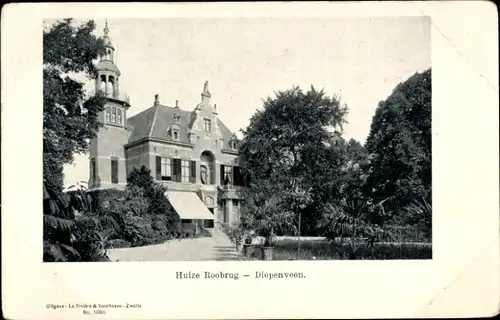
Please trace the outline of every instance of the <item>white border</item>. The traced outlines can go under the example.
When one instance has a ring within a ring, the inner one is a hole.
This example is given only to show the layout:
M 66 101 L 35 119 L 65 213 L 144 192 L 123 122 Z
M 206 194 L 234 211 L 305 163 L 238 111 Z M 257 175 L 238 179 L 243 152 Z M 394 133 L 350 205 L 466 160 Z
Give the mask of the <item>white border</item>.
M 151 319 L 224 318 L 347 318 L 439 316 L 491 316 L 499 310 L 498 271 L 499 267 L 498 214 L 498 43 L 496 7 L 490 2 L 463 2 L 301 3 L 210 3 L 148 4 L 126 3 L 84 4 L 10 4 L 3 7 L 2 20 L 2 297 L 4 316 L 8 318 L 81 318 L 81 310 L 52 310 L 45 307 L 45 303 L 141 303 L 141 309 L 108 310 L 107 318 Z M 41 134 L 42 84 L 41 44 L 42 19 L 54 17 L 96 18 L 197 17 L 276 17 L 417 16 L 432 16 L 433 117 L 434 247 L 432 261 L 346 261 L 320 262 L 316 261 L 284 262 L 182 262 L 41 264 L 41 161 L 42 145 Z M 175 281 L 175 271 L 303 271 L 308 280 Z

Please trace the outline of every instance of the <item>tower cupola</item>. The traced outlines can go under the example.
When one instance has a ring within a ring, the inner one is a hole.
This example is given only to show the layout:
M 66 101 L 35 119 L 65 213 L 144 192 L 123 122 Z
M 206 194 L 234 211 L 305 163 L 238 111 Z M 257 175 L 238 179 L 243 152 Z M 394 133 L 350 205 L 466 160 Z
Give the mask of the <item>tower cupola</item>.
M 100 55 L 98 64 L 96 66 L 96 78 L 95 80 L 96 92 L 100 92 L 104 93 L 106 97 L 123 103 L 128 107 L 130 104 L 129 97 L 124 93 L 120 93 L 119 86 L 119 77 L 122 75 L 115 63 L 115 48 L 112 43 L 109 33 L 110 32 L 107 21 L 106 19 L 104 30 L 103 29 L 104 34 L 103 39 L 104 53 Z

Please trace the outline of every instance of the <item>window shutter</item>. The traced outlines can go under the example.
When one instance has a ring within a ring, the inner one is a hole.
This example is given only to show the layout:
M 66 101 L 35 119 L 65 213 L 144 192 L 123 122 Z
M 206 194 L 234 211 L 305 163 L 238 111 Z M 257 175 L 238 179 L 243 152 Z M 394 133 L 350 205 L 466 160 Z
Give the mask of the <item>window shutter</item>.
M 242 168 L 240 167 L 238 167 L 238 182 L 240 186 L 243 186 L 244 185 L 243 180 L 243 175 Z
M 182 182 L 182 169 L 181 165 L 182 165 L 181 159 L 175 159 L 176 161 L 176 168 L 177 182 Z
M 117 160 L 111 160 L 111 182 L 114 184 L 118 183 L 118 164 Z
M 156 156 L 156 180 L 161 180 L 161 158 L 160 156 Z
M 225 167 L 222 163 L 220 166 L 220 185 L 225 185 L 224 180 L 225 182 Z
M 215 184 L 215 163 L 211 162 L 209 165 L 210 169 L 210 175 L 209 180 L 210 178 L 210 184 Z
M 171 181 L 177 182 L 177 159 L 173 158 L 171 160 L 171 169 L 172 173 L 171 174 L 172 176 Z
M 241 180 L 240 167 L 236 166 L 234 166 L 233 169 L 233 181 L 234 185 L 240 186 L 242 185 Z
M 190 182 L 192 183 L 196 183 L 196 161 L 191 161 L 190 166 Z

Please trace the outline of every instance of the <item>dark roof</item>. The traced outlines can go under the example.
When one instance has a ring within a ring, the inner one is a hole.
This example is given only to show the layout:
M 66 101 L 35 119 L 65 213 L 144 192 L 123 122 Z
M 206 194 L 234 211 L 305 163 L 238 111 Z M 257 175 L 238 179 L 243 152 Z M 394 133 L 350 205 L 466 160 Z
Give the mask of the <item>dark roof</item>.
M 108 60 L 103 60 L 99 62 L 96 67 L 96 70 L 104 70 L 111 71 L 117 73 L 117 74 L 119 77 L 121 73 L 120 72 L 116 65 L 112 62 Z
M 180 143 L 189 143 L 188 134 L 194 120 L 194 112 L 187 111 L 179 108 L 175 108 L 159 104 L 158 104 L 131 117 L 127 120 L 128 124 L 133 126 L 133 131 L 129 139 L 129 143 L 131 143 L 147 137 L 167 140 L 171 139 L 167 130 L 173 125 L 174 114 L 176 113 L 180 118 Z M 232 133 L 220 119 L 217 119 L 220 130 L 224 140 L 225 148 L 227 148 L 229 141 L 232 137 Z

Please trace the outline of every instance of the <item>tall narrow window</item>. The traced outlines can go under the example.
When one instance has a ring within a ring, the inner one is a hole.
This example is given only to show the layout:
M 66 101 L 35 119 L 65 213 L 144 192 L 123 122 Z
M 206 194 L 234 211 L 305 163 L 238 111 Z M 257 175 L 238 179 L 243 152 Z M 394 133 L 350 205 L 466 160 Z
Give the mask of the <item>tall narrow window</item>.
M 112 159 L 111 162 L 111 181 L 113 184 L 117 184 L 118 182 L 118 162 L 116 159 Z
M 190 161 L 188 160 L 182 160 L 182 182 L 190 182 Z
M 209 119 L 204 119 L 204 129 L 205 131 L 210 133 L 211 131 L 211 120 Z
M 117 123 L 120 124 L 122 123 L 122 111 L 123 110 L 119 109 L 117 111 Z
M 200 179 L 202 184 L 208 184 L 207 167 L 205 165 L 201 165 L 200 168 Z
M 96 170 L 96 160 L 97 159 L 93 158 L 91 160 L 91 170 L 92 184 L 95 184 L 96 182 L 97 175 Z
M 233 183 L 232 174 L 232 167 L 230 166 L 225 166 L 224 169 L 224 178 L 223 185 L 231 185 Z
M 116 122 L 116 107 L 112 107 L 111 118 L 111 122 L 114 123 Z
M 161 158 L 161 180 L 170 181 L 172 180 L 171 159 L 169 158 Z
M 105 122 L 108 122 L 106 123 L 110 122 L 110 118 L 111 112 L 110 107 L 106 107 L 105 112 Z

